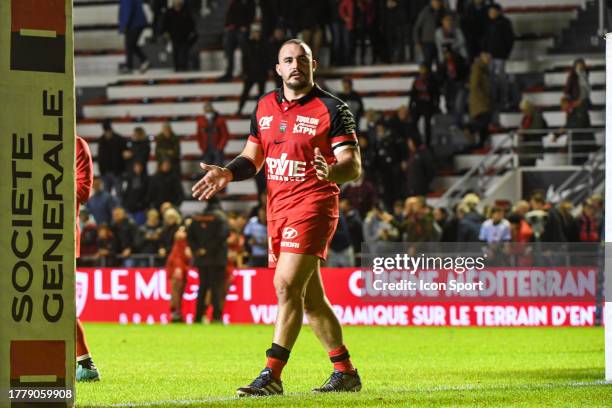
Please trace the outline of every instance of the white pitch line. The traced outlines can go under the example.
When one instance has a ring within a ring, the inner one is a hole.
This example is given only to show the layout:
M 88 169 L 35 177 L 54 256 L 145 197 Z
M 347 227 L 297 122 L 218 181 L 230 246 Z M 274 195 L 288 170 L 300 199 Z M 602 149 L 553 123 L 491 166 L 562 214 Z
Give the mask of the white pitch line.
M 517 389 L 524 390 L 552 389 L 556 388 L 575 387 L 588 387 L 604 385 L 608 385 L 612 386 L 612 383 L 604 380 L 598 380 L 594 381 L 557 383 L 529 384 L 486 386 L 467 385 L 461 386 L 444 386 L 424 388 L 407 388 L 392 390 L 392 392 L 402 393 L 417 392 L 436 392 L 459 391 L 484 391 L 507 390 Z M 167 405 L 188 405 L 232 401 L 240 399 L 240 397 L 214 397 L 203 399 L 169 400 L 146 402 L 136 402 L 99 405 L 86 405 L 86 407 L 114 407 L 118 408 L 129 407 L 153 407 Z M 308 393 L 290 393 L 283 396 L 295 396 L 316 395 Z M 363 392 L 367 393 L 367 390 Z M 282 396 L 277 397 L 282 398 Z

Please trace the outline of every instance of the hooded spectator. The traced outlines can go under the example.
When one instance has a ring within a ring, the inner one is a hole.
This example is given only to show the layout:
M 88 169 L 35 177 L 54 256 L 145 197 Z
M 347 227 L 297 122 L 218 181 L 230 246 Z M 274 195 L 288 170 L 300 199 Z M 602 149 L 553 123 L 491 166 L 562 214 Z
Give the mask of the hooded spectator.
M 180 206 L 184 198 L 184 194 L 181 180 L 177 173 L 172 168 L 172 162 L 168 159 L 164 159 L 159 167 L 157 173 L 150 177 L 147 201 L 152 206 L 159 209 L 163 202 L 170 202 L 176 207 Z
M 162 129 L 155 139 L 156 146 L 155 147 L 155 157 L 158 167 L 165 158 L 171 160 L 174 169 L 180 172 L 180 160 L 181 154 L 180 143 L 180 139 L 173 131 L 170 123 L 167 122 L 162 125 Z
M 224 162 L 224 150 L 229 138 L 229 132 L 226 120 L 214 108 L 211 102 L 204 103 L 204 115 L 197 118 L 197 137 L 199 145 L 203 155 L 203 159 L 204 163 L 222 166 Z

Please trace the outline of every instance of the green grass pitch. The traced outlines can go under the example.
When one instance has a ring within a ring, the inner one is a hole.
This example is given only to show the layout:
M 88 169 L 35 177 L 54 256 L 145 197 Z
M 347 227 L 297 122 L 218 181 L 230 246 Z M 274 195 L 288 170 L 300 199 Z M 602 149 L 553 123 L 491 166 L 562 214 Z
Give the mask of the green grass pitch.
M 360 394 L 312 395 L 310 389 L 321 384 L 331 372 L 331 363 L 309 328 L 304 327 L 283 374 L 286 395 L 251 399 L 236 399 L 233 394 L 237 387 L 249 383 L 264 366 L 264 352 L 271 342 L 272 327 L 251 325 L 146 326 L 142 325 L 86 324 L 86 335 L 102 377 L 102 382 L 77 384 L 77 407 L 178 407 L 245 406 L 268 407 L 322 407 L 393 406 L 458 407 L 462 406 L 529 407 L 553 406 L 557 407 L 612 406 L 612 385 L 604 384 L 604 333 L 602 328 L 451 328 L 345 327 L 345 341 L 365 386 Z

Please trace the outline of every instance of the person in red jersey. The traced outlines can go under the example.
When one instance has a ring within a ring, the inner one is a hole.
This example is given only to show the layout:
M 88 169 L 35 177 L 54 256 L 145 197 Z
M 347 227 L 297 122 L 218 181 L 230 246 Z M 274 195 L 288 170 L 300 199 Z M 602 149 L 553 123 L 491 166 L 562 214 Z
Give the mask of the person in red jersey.
M 76 162 L 76 228 L 75 239 L 76 257 L 80 257 L 80 232 L 79 219 L 80 205 L 85 204 L 88 200 L 90 195 L 93 182 L 93 166 L 91 153 L 87 141 L 76 135 L 76 144 L 75 148 Z M 100 375 L 94 363 L 88 346 L 85 337 L 84 329 L 79 319 L 77 317 L 77 333 L 76 352 L 77 366 L 76 377 L 77 381 L 96 381 L 100 380 Z
M 170 303 L 172 323 L 183 322 L 182 307 L 182 300 L 187 281 L 187 276 L 190 266 L 189 264 L 192 257 L 191 250 L 188 245 L 186 228 L 181 225 L 175 234 L 172 249 L 167 259 L 166 265 L 166 269 L 171 285 L 171 298 Z
M 267 180 L 267 208 L 269 251 L 269 267 L 275 267 L 274 284 L 278 299 L 278 309 L 272 346 L 266 351 L 267 360 L 266 367 L 252 383 L 237 390 L 238 396 L 253 396 L 283 394 L 281 372 L 300 331 L 304 312 L 314 332 L 328 353 L 334 367 L 333 375 L 314 392 L 357 391 L 361 389 L 360 377 L 352 365 L 348 351 L 343 342 L 341 326 L 325 294 L 321 279 L 320 262 L 326 258 L 327 250 L 338 221 L 338 185 L 357 178 L 361 172 L 360 156 L 355 131 L 355 121 L 347 105 L 315 84 L 313 74 L 317 66 L 309 46 L 301 40 L 293 39 L 284 43 L 279 52 L 276 71 L 283 81 L 282 87 L 261 97 L 252 115 L 250 136 L 242 153 L 224 168 L 202 163 L 201 168 L 207 173 L 192 187 L 193 196 L 200 200 L 209 199 L 230 182 L 248 179 L 264 167 Z

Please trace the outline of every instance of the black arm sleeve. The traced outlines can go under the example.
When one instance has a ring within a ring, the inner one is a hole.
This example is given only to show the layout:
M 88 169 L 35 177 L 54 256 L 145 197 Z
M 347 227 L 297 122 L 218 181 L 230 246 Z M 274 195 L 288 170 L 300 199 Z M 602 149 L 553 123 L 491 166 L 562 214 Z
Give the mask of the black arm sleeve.
M 257 169 L 255 165 L 252 161 L 247 158 L 243 156 L 238 156 L 232 160 L 226 167 L 232 173 L 233 177 L 233 181 L 240 181 L 248 179 L 252 177 L 257 173 Z

